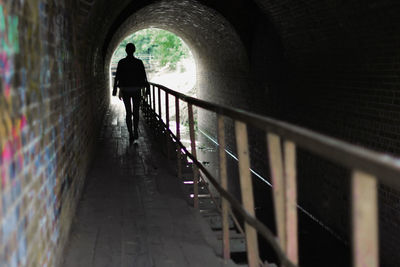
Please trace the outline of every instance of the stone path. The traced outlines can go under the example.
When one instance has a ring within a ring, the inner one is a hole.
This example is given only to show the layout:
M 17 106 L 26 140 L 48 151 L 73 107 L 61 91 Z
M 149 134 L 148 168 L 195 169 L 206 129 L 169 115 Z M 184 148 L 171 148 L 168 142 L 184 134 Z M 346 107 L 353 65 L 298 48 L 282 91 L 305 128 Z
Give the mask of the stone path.
M 140 128 L 140 137 L 136 144 L 129 146 L 128 135 L 125 125 L 122 104 L 113 105 L 106 117 L 98 144 L 98 150 L 81 199 L 73 223 L 69 241 L 66 248 L 62 267 L 85 267 L 94 266 L 98 267 L 125 266 L 202 266 L 235 266 L 231 261 L 226 264 L 216 254 L 216 240 L 209 227 L 198 212 L 188 206 L 180 189 L 178 179 L 172 176 L 165 158 L 160 155 L 151 143 L 142 122 Z

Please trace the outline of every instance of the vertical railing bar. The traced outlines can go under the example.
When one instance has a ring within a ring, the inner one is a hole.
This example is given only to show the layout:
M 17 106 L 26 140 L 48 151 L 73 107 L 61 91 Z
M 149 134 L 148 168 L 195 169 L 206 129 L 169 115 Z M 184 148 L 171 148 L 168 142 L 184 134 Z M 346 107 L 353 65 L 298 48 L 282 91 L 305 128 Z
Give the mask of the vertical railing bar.
M 379 266 L 379 251 L 378 247 L 379 243 L 378 234 L 378 217 L 377 182 L 376 177 L 373 176 L 358 170 L 354 170 L 352 176 L 352 204 L 353 250 L 353 266 L 358 267 L 364 266 L 371 267 L 375 267 Z
M 255 216 L 254 205 L 254 200 L 251 176 L 250 167 L 250 159 L 248 147 L 247 127 L 245 123 L 237 121 L 235 121 L 235 129 L 237 149 L 239 164 L 240 183 L 243 206 L 246 210 L 251 216 Z M 248 264 L 250 267 L 254 267 L 259 265 L 259 253 L 258 248 L 257 233 L 255 229 L 251 226 L 245 222 L 246 243 L 247 249 L 247 254 Z
M 146 112 L 145 117 L 146 115 L 146 122 L 148 122 L 150 117 L 149 111 L 150 113 L 150 107 L 152 102 L 151 99 L 151 98 L 150 90 L 147 95 L 147 91 L 145 91 L 145 97 L 146 109 L 145 107 Z M 148 88 L 144 89 L 147 90 L 147 89 Z
M 149 88 L 149 92 L 148 90 L 149 96 L 148 94 L 149 99 L 148 110 L 148 122 L 152 121 L 151 120 L 152 106 L 152 102 L 153 104 L 154 99 L 152 99 L 150 87 Z
M 152 108 L 153 106 L 153 111 L 156 112 L 156 107 L 155 106 L 156 100 L 155 91 L 155 87 L 156 86 L 152 85 L 153 100 L 153 101 L 152 105 L 153 104 Z
M 285 251 L 286 246 L 285 213 L 285 185 L 283 175 L 283 159 L 282 154 L 281 141 L 279 136 L 268 132 L 267 137 L 267 142 L 271 173 L 273 189 L 273 196 L 275 212 L 275 220 L 279 242 L 283 251 Z
M 146 112 L 147 110 L 147 114 L 146 117 L 147 115 L 146 121 L 149 122 L 150 122 L 151 116 L 151 108 L 153 99 L 152 98 L 151 94 L 150 85 L 149 85 L 148 89 L 147 87 L 145 93 L 147 102 L 148 102 L 146 106 L 147 106 Z
M 197 159 L 196 147 L 196 143 L 194 127 L 193 108 L 192 104 L 188 103 L 188 107 L 189 125 L 190 136 L 191 146 L 191 152 L 193 156 Z M 196 209 L 198 209 L 199 205 L 198 196 L 198 180 L 199 172 L 197 167 L 195 163 L 193 162 L 192 166 L 193 170 L 193 181 L 194 197 L 193 195 L 194 207 Z
M 224 118 L 222 115 L 218 115 L 217 126 L 218 131 L 219 155 L 219 167 L 220 181 L 221 185 L 224 190 L 228 191 L 227 165 L 226 155 L 225 150 L 226 143 L 225 142 L 225 133 Z M 228 201 L 224 198 L 222 198 L 222 204 L 221 202 L 222 210 L 222 218 L 223 240 L 223 256 L 225 260 L 230 260 L 230 248 L 229 225 L 229 205 Z
M 179 99 L 176 95 L 175 97 L 175 105 L 176 123 L 176 136 L 179 141 L 180 141 L 180 116 L 179 103 Z M 181 150 L 180 146 L 177 141 L 176 145 L 177 155 L 177 172 L 179 180 L 183 179 L 182 178 L 182 167 L 181 154 Z
M 167 130 L 165 134 L 165 143 L 166 147 L 167 159 L 171 158 L 170 157 L 170 145 L 169 130 L 170 126 L 169 115 L 169 93 L 165 91 L 165 106 L 166 122 L 166 126 Z
M 298 229 L 297 206 L 297 192 L 296 169 L 296 146 L 293 142 L 289 141 L 284 141 L 285 182 L 286 204 L 286 212 L 285 216 L 286 220 L 286 252 L 288 257 L 294 264 L 298 264 Z
M 158 88 L 158 109 L 160 120 L 162 120 L 162 116 L 161 101 L 161 90 L 159 86 Z
M 166 120 L 166 124 L 168 130 L 170 126 L 169 113 L 169 93 L 167 92 L 165 92 L 165 104 Z

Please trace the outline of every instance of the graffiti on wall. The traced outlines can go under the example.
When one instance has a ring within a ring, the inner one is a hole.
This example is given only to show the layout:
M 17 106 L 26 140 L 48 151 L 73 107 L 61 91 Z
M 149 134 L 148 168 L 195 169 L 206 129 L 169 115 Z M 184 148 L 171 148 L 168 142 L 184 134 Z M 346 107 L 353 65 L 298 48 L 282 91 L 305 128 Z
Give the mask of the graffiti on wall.
M 69 83 L 62 83 L 64 79 L 65 66 L 71 63 L 73 48 L 67 20 L 68 18 L 64 0 L 0 0 L 0 262 L 10 266 L 30 265 L 47 266 L 54 265 L 54 250 L 59 245 L 60 227 L 59 219 L 62 207 L 62 196 L 71 184 L 71 180 L 66 171 L 59 167 L 60 148 L 65 145 L 67 126 L 71 124 L 73 96 L 72 91 L 80 79 L 75 79 Z M 34 254 L 38 259 L 27 259 L 37 247 L 41 247 L 41 251 Z
M 19 20 L 17 16 L 13 15 L 6 15 L 3 6 L 0 6 L 0 70 L 0 77 L 2 81 L 2 90 L 6 97 L 10 97 L 11 85 L 11 79 L 13 75 L 13 56 L 19 52 L 19 47 L 18 24 Z

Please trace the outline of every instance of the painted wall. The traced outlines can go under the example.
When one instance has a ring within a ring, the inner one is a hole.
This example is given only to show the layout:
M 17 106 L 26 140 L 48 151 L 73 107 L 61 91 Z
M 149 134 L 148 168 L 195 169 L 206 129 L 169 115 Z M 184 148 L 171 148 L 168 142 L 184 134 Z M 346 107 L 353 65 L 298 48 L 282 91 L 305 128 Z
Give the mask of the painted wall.
M 85 61 L 75 34 L 77 30 L 73 23 L 72 1 L 56 0 L 0 0 L 0 248 L 0 266 L 57 266 L 57 256 L 62 250 L 86 174 L 95 137 L 94 132 L 100 119 L 92 116 L 95 111 L 92 102 L 92 96 L 97 88 L 95 83 L 91 82 L 91 72 L 85 68 Z M 99 118 L 102 110 L 96 107 L 99 112 Z

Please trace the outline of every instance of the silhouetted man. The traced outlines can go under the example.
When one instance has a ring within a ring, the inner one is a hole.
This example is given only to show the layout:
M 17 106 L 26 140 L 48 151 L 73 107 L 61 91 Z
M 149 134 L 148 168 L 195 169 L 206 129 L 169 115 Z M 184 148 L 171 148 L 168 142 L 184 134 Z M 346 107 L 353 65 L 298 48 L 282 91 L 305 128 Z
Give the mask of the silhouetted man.
M 127 43 L 125 51 L 126 49 L 127 56 L 118 62 L 113 91 L 113 96 L 116 96 L 118 86 L 120 90 L 119 98 L 123 100 L 126 112 L 126 123 L 128 128 L 130 141 L 132 141 L 138 138 L 139 108 L 142 88 L 148 89 L 149 85 L 147 79 L 145 69 L 142 61 L 134 57 L 134 53 L 136 49 L 134 43 Z M 132 128 L 132 114 L 133 116 L 133 131 Z M 149 89 L 145 91 L 148 93 Z

